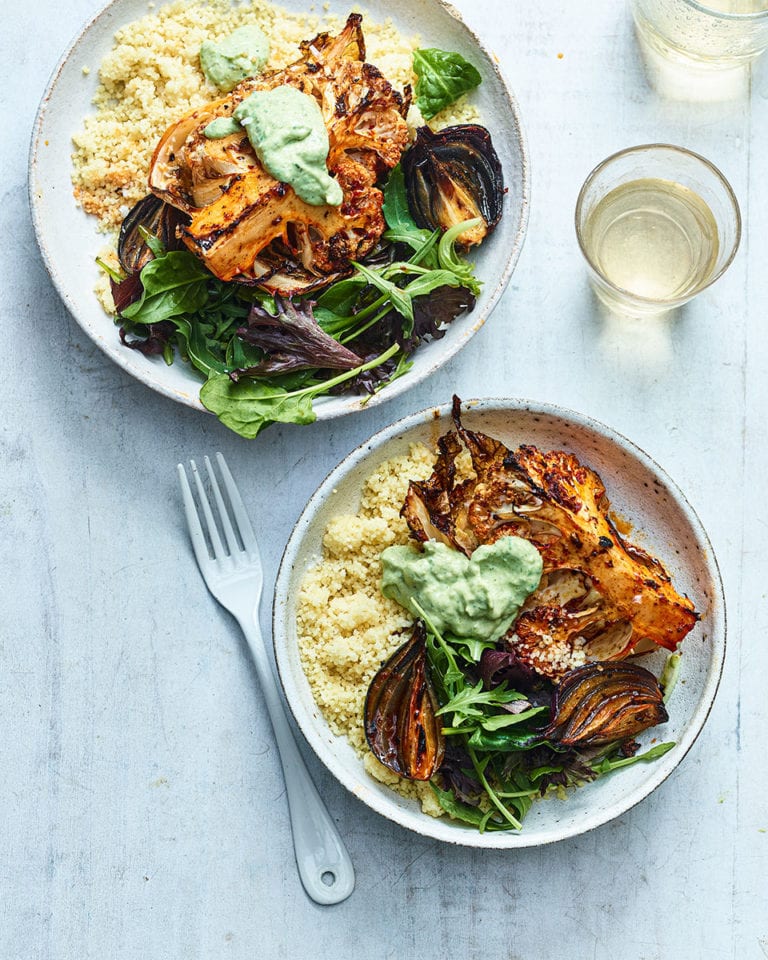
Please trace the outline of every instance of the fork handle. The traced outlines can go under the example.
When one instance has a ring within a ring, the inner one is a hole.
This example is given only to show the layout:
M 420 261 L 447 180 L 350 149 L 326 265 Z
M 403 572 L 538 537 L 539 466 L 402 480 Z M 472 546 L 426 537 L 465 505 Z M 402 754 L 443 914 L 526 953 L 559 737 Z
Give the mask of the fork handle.
M 251 651 L 277 743 L 287 794 L 296 860 L 301 881 L 307 893 L 315 902 L 326 905 L 338 903 L 344 900 L 352 893 L 355 883 L 354 867 L 334 823 L 320 797 L 302 758 L 288 723 L 278 691 L 274 673 L 266 652 L 260 627 L 256 619 L 239 619 Z

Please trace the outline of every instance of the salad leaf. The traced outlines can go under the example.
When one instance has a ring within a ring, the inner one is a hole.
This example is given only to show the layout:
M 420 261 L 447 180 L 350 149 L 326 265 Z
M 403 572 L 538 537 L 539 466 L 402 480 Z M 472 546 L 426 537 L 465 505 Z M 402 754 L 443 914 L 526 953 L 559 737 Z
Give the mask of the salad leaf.
M 480 717 L 484 715 L 481 705 L 494 705 L 505 704 L 518 699 L 525 699 L 524 695 L 516 692 L 507 690 L 506 685 L 502 685 L 492 690 L 484 691 L 482 679 L 476 685 L 470 686 L 465 683 L 462 688 L 445 704 L 437 712 L 437 716 L 449 713 L 454 714 L 453 725 L 458 726 L 457 719 L 461 720 L 472 717 Z
M 193 318 L 181 317 L 173 317 L 170 322 L 174 324 L 178 337 L 179 344 L 184 355 L 195 368 L 207 376 L 216 373 L 223 373 L 226 368 L 224 361 L 220 356 L 219 343 L 212 337 L 207 336 L 206 326 Z
M 384 196 L 383 211 L 388 228 L 383 235 L 384 239 L 396 244 L 406 244 L 414 250 L 415 254 L 411 259 L 411 263 L 423 263 L 428 266 L 435 268 L 439 265 L 436 256 L 436 248 L 440 234 L 439 230 L 432 231 L 418 227 L 410 211 L 405 183 L 404 173 L 399 163 L 391 172 L 384 188 Z
M 413 236 L 413 244 L 417 243 L 421 244 L 428 240 L 432 232 L 418 227 L 411 213 L 407 197 L 404 173 L 401 164 L 397 164 L 390 173 L 383 191 L 384 195 L 383 212 L 389 230 L 395 232 Z
M 495 649 L 495 645 L 492 641 L 482 640 L 474 638 L 452 638 L 452 642 L 463 659 L 470 663 L 475 663 L 479 662 L 484 651 Z M 442 335 L 442 331 L 437 332 Z
M 534 670 L 527 664 L 521 661 L 513 650 L 485 650 L 479 659 L 480 667 L 480 673 L 486 687 L 491 688 L 505 681 L 516 689 L 524 691 L 531 691 L 538 679 Z
M 138 232 L 155 258 L 165 255 L 166 251 L 166 246 L 159 237 L 154 235 L 144 225 L 138 224 Z
M 522 723 L 544 712 L 549 712 L 549 707 L 545 706 L 532 707 L 518 714 L 510 714 L 493 716 L 481 721 L 481 725 L 484 730 L 494 732 L 504 728 Z
M 267 426 L 275 422 L 307 424 L 317 420 L 312 405 L 312 393 L 305 390 L 290 392 L 262 381 L 246 380 L 236 383 L 226 374 L 212 376 L 201 388 L 200 398 L 205 407 L 215 413 L 223 424 L 247 439 L 253 439 Z
M 324 313 L 333 315 L 337 317 L 348 316 L 354 313 L 366 284 L 363 278 L 359 276 L 354 276 L 334 283 L 324 290 L 317 299 L 315 315 L 319 318 Z
M 419 230 L 411 214 L 407 199 L 404 174 L 402 167 L 399 163 L 391 171 L 383 190 L 384 198 L 382 210 L 388 227 L 392 230 L 400 230 L 407 232 Z
M 391 366 L 391 373 L 388 369 L 388 365 L 382 365 L 375 371 L 362 373 L 356 379 L 355 383 L 372 395 L 383 389 L 384 387 L 408 373 L 413 368 L 413 363 L 409 361 L 406 354 L 402 353 L 396 361 L 390 361 Z M 378 371 L 382 372 L 383 376 L 377 377 Z M 361 403 L 366 403 L 368 398 L 365 398 Z
M 119 333 L 122 344 L 132 349 L 137 350 L 145 356 L 162 355 L 166 358 L 168 348 L 173 346 L 171 341 L 176 329 L 172 321 L 163 321 L 157 324 L 148 325 L 145 330 L 146 336 L 142 338 L 136 338 L 128 339 L 125 328 L 121 327 Z
M 412 331 L 414 319 L 412 300 L 410 294 L 396 285 L 393 281 L 389 280 L 380 272 L 370 270 L 362 264 L 356 262 L 354 266 L 364 279 L 388 298 L 393 308 L 405 318 L 404 332 L 407 336 Z
M 675 746 L 677 742 L 666 742 L 655 745 L 643 753 L 628 757 L 616 756 L 616 750 L 612 750 L 609 754 L 592 764 L 592 769 L 598 774 L 603 775 L 611 772 L 616 769 L 632 765 L 638 762 L 651 762 L 659 758 L 668 752 Z
M 460 284 L 467 287 L 476 295 L 480 293 L 481 283 L 474 275 L 473 265 L 461 259 L 455 250 L 455 243 L 464 231 L 471 228 L 479 223 L 479 219 L 474 219 L 456 225 L 448 229 L 440 239 L 437 252 L 439 264 L 443 270 L 453 273 Z
M 681 656 L 678 652 L 668 655 L 659 682 L 664 692 L 663 697 L 664 704 L 668 702 L 677 683 L 679 676 L 681 664 Z
M 414 596 L 411 603 L 427 627 L 427 646 L 433 678 L 442 694 L 441 703 L 454 696 L 459 690 L 467 686 L 464 673 L 458 665 L 456 656 L 452 648 L 436 628 Z
M 481 728 L 477 728 L 468 739 L 467 744 L 478 751 L 507 753 L 525 751 L 541 746 L 545 743 L 537 733 L 529 731 L 486 731 Z
M 210 272 L 189 251 L 172 251 L 148 262 L 141 271 L 140 277 L 143 290 L 140 299 L 123 310 L 122 316 L 137 324 L 151 324 L 201 310 L 208 302 L 208 282 L 211 278 Z
M 110 265 L 107 261 L 102 258 L 97 256 L 95 259 L 96 264 L 107 274 L 112 284 L 119 284 L 125 278 L 121 272 Z
M 486 771 L 492 766 L 490 754 L 480 759 L 472 747 L 468 745 L 468 752 L 477 776 L 485 790 L 486 795 L 502 817 L 502 823 L 505 819 L 511 829 L 522 830 L 522 823 L 498 794 L 486 776 Z M 526 791 L 516 791 L 515 796 L 521 793 L 525 795 Z M 518 813 L 517 805 L 513 804 Z M 526 807 L 524 812 L 528 812 Z
M 234 380 L 243 375 L 261 377 L 302 369 L 351 369 L 362 365 L 364 360 L 323 331 L 314 318 L 311 301 L 304 301 L 298 304 L 275 297 L 277 312 L 275 316 L 258 303 L 251 307 L 247 327 L 237 329 L 239 337 L 264 352 L 267 356 L 256 364 L 230 373 Z
M 413 68 L 417 78 L 415 93 L 417 104 L 425 120 L 429 120 L 442 110 L 456 101 L 462 95 L 481 84 L 481 76 L 476 68 L 457 52 L 444 51 L 436 48 L 416 49 L 413 55 Z
M 225 360 L 227 369 L 231 371 L 242 369 L 260 362 L 263 358 L 263 352 L 257 348 L 252 346 L 238 336 L 233 336 L 227 345 Z
M 494 811 L 483 811 L 478 807 L 472 806 L 457 799 L 452 791 L 442 790 L 431 780 L 430 785 L 441 807 L 448 813 L 451 818 L 474 826 L 483 832 Z
M 212 375 L 200 390 L 200 398 L 205 407 L 217 415 L 223 424 L 247 439 L 253 439 L 265 428 L 275 422 L 307 424 L 317 419 L 311 403 L 314 397 L 331 391 L 336 386 L 384 363 L 399 352 L 398 344 L 393 344 L 387 351 L 358 367 L 340 374 L 328 380 L 291 390 L 275 384 L 248 378 L 235 383 L 228 374 Z

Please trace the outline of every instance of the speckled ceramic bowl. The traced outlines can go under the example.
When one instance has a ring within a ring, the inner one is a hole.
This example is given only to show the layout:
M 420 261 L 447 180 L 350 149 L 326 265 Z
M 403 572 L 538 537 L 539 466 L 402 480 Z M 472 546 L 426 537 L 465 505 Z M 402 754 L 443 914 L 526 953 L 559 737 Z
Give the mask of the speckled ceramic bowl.
M 628 440 L 598 422 L 563 408 L 517 400 L 482 400 L 465 405 L 464 425 L 502 440 L 510 447 L 529 442 L 543 449 L 566 449 L 598 472 L 606 486 L 614 511 L 632 524 L 631 540 L 663 560 L 677 589 L 691 597 L 702 619 L 684 641 L 681 675 L 669 704 L 670 721 L 639 738 L 645 746 L 654 738 L 677 741 L 675 748 L 653 763 L 635 765 L 569 793 L 567 800 L 549 799 L 535 803 L 520 834 L 497 832 L 482 834 L 447 818 L 434 819 L 422 813 L 418 804 L 402 797 L 366 775 L 361 760 L 346 740 L 332 735 L 315 702 L 300 663 L 296 632 L 296 600 L 303 573 L 320 559 L 323 532 L 334 514 L 357 511 L 363 482 L 383 460 L 406 453 L 413 441 L 434 447 L 437 438 L 451 427 L 449 407 L 432 408 L 400 420 L 357 448 L 335 468 L 307 504 L 288 542 L 277 580 L 273 617 L 275 655 L 285 695 L 299 727 L 323 763 L 354 795 L 380 814 L 420 834 L 453 843 L 489 848 L 514 848 L 549 843 L 585 832 L 624 813 L 659 786 L 686 755 L 706 720 L 717 690 L 725 653 L 725 607 L 719 571 L 708 538 L 690 504 L 662 469 Z M 665 658 L 662 653 L 643 658 L 643 663 L 658 673 Z
M 99 63 L 111 47 L 116 29 L 148 13 L 146 0 L 112 0 L 80 33 L 58 64 L 42 100 L 34 126 L 29 173 L 30 200 L 36 234 L 46 266 L 63 301 L 84 330 L 107 355 L 130 374 L 166 396 L 203 411 L 198 395 L 201 380 L 190 366 L 178 362 L 169 367 L 159 358 L 147 358 L 122 346 L 111 318 L 105 315 L 92 290 L 99 274 L 94 259 L 106 240 L 96 230 L 96 220 L 75 206 L 70 178 L 71 138 L 91 111 Z M 480 69 L 483 84 L 472 94 L 483 124 L 490 130 L 503 167 L 508 192 L 503 217 L 495 232 L 474 258 L 484 289 L 473 312 L 455 321 L 442 339 L 421 346 L 414 355 L 412 371 L 369 399 L 368 408 L 396 396 L 422 380 L 452 357 L 484 323 L 505 289 L 519 257 L 527 227 L 529 199 L 529 161 L 517 103 L 500 71 L 495 58 L 463 22 L 458 12 L 441 0 L 367 0 L 361 7 L 379 22 L 389 17 L 404 34 L 421 36 L 422 44 L 460 52 Z M 361 410 L 360 396 L 320 397 L 314 404 L 319 419 L 331 418 Z M 296 12 L 307 12 L 310 0 L 282 0 L 283 7 Z M 330 12 L 346 16 L 350 7 L 349 0 L 330 0 Z M 84 65 L 92 70 L 86 77 L 83 72 Z

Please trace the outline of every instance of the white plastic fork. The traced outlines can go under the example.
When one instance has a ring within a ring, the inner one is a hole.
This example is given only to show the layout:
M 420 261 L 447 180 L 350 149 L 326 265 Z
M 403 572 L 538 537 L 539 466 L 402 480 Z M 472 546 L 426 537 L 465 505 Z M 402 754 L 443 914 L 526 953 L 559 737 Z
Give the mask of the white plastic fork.
M 216 457 L 229 503 L 228 510 L 209 458 L 203 458 L 213 497 L 218 524 L 195 461 L 189 463 L 202 513 L 202 523 L 183 464 L 177 465 L 187 521 L 197 562 L 209 591 L 238 621 L 249 644 L 277 743 L 285 781 L 297 866 L 302 883 L 307 893 L 315 902 L 326 905 L 342 902 L 353 892 L 355 881 L 354 869 L 344 844 L 313 783 L 300 754 L 287 721 L 260 629 L 258 613 L 263 583 L 262 568 L 257 540 L 237 487 L 222 454 L 217 452 Z M 212 549 L 211 556 L 204 529 Z M 222 542 L 220 528 L 227 545 Z

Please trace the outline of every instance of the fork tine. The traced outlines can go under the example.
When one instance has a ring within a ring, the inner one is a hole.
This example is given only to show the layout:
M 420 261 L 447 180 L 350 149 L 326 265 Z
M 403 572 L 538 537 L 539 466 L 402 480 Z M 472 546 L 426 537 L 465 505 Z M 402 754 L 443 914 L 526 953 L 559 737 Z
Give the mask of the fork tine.
M 238 489 L 226 462 L 222 454 L 217 451 L 216 458 L 219 465 L 241 538 L 245 549 L 251 553 L 259 554 L 258 543 L 249 518 Z
M 225 505 L 218 482 L 213 470 L 211 462 L 206 454 L 204 460 L 218 510 L 219 515 L 229 549 L 230 555 L 234 556 L 240 553 L 240 548 L 230 518 L 229 513 Z
M 209 550 L 206 541 L 185 469 L 181 463 L 177 467 L 186 517 L 193 548 L 198 562 L 201 567 L 210 562 Z
M 196 488 L 206 523 L 209 536 L 213 549 L 214 555 L 217 560 L 222 560 L 226 555 L 210 506 L 196 463 L 190 459 L 190 465 L 195 482 Z

